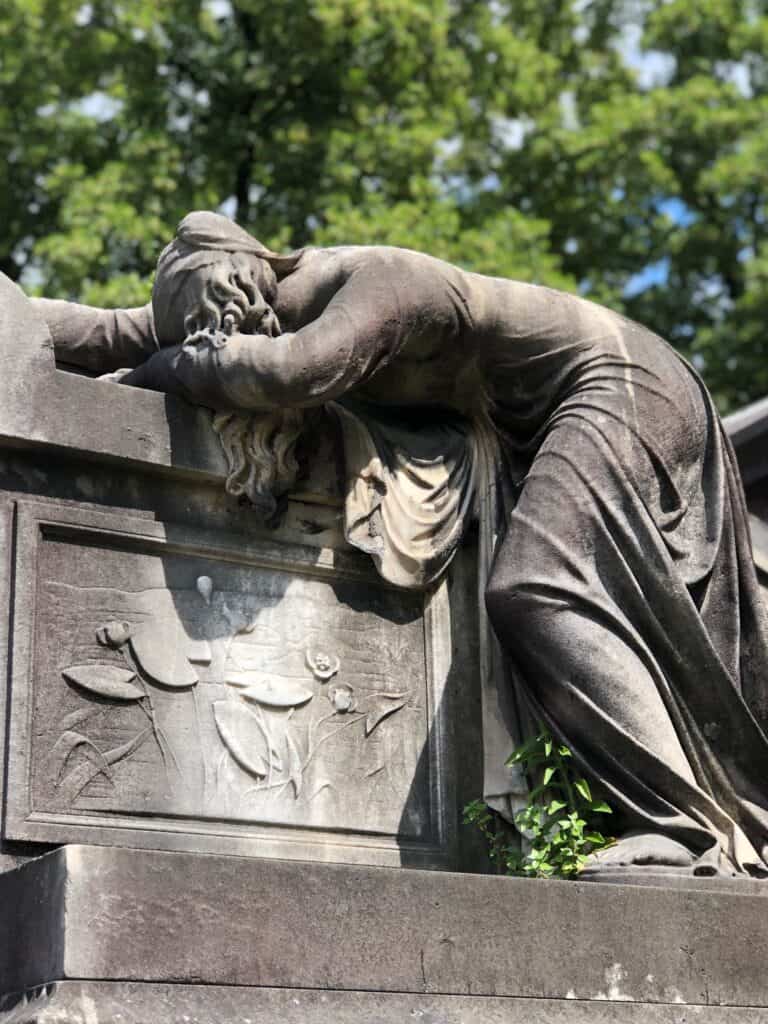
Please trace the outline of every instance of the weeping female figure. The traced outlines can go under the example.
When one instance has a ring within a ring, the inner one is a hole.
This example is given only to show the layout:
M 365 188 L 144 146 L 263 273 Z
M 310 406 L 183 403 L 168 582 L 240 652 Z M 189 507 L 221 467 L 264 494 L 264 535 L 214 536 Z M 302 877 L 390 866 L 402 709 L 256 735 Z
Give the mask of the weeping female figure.
M 172 393 L 216 411 L 229 430 L 262 427 L 262 461 L 285 425 L 280 472 L 267 473 L 259 486 L 274 497 L 291 484 L 291 446 L 310 410 L 326 406 L 340 421 L 347 467 L 346 528 L 349 541 L 371 554 L 384 577 L 402 586 L 428 586 L 446 568 L 468 522 L 480 507 L 488 526 L 486 604 L 505 661 L 530 714 L 567 745 L 619 814 L 623 837 L 594 863 L 595 869 L 665 870 L 699 874 L 765 875 L 768 868 L 768 626 L 754 571 L 743 495 L 732 450 L 704 385 L 690 366 L 658 336 L 599 305 L 548 288 L 473 274 L 424 254 L 390 247 L 339 247 L 276 255 L 230 221 L 211 212 L 189 214 L 161 257 L 151 306 L 116 314 L 42 301 L 60 360 L 114 375 L 121 384 Z M 486 738 L 487 797 L 502 807 L 505 750 L 497 738 Z M 246 478 L 243 446 L 230 460 Z

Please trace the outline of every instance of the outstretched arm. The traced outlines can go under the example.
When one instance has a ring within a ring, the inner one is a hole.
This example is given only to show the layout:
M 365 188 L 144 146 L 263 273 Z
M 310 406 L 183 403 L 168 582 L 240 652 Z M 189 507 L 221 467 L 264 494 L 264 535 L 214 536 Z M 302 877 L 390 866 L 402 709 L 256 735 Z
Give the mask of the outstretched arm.
M 32 303 L 46 322 L 51 332 L 56 360 L 61 363 L 98 373 L 106 373 L 124 367 L 136 367 L 157 351 L 158 346 L 155 338 L 151 305 L 132 309 L 107 310 L 58 300 L 32 299 Z
M 273 338 L 261 335 L 197 336 L 182 345 L 162 350 L 122 379 L 121 383 L 178 394 L 190 401 L 216 409 L 262 410 L 318 405 L 337 397 L 368 378 L 395 354 L 414 330 L 418 330 L 418 316 L 408 315 L 409 292 L 414 286 L 401 280 L 402 268 L 388 261 L 367 261 L 354 265 L 317 319 L 293 332 Z

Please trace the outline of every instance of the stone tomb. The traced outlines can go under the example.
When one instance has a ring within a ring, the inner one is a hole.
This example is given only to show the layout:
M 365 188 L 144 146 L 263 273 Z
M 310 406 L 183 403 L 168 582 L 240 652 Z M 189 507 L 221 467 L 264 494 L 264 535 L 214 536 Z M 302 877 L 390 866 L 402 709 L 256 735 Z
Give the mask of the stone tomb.
M 474 561 L 471 537 L 445 581 L 426 593 L 400 591 L 381 581 L 368 560 L 343 541 L 336 437 L 330 420 L 313 437 L 307 471 L 276 529 L 266 528 L 224 491 L 225 464 L 207 412 L 160 395 L 93 380 L 56 369 L 49 332 L 17 287 L 0 279 L 0 344 L 5 370 L 0 393 L 0 533 L 4 549 L 0 635 L 8 671 L 0 693 L 5 758 L 0 859 L 0 1023 L 229 1024 L 422 1021 L 432 1024 L 563 1021 L 746 1022 L 765 1020 L 768 925 L 759 888 L 720 885 L 666 890 L 491 878 L 474 834 L 457 826 L 462 805 L 481 793 L 482 755 Z
M 268 529 L 223 491 L 224 463 L 206 411 L 154 394 L 57 371 L 46 331 L 20 292 L 5 284 L 1 344 L 15 366 L 0 406 L 10 668 L 7 796 L 3 822 L 5 843 L 93 843 L 164 849 L 431 867 L 458 867 L 456 771 L 465 754 L 448 739 L 448 680 L 458 679 L 451 630 L 461 628 L 463 650 L 476 642 L 465 599 L 471 581 L 455 579 L 454 620 L 448 582 L 425 593 L 398 590 L 381 580 L 369 559 L 344 543 L 332 424 L 316 445 L 301 492 L 290 501 L 281 528 Z M 469 784 L 479 793 L 479 748 L 475 736 Z M 461 718 L 477 719 L 477 700 L 466 687 Z M 12 350 L 11 335 L 26 339 Z M 31 423 L 29 405 L 40 411 Z

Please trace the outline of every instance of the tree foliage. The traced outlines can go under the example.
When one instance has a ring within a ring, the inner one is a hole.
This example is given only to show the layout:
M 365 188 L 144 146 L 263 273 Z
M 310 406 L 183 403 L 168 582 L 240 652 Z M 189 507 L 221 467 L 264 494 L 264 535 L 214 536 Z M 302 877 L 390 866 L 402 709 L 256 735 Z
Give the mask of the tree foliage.
M 222 208 L 272 246 L 384 242 L 428 250 L 470 268 L 576 290 L 645 322 L 695 359 L 725 409 L 768 391 L 768 244 L 765 236 L 768 202 L 768 0 L 409 0 L 92 0 L 6 0 L 0 8 L 0 141 L 5 157 L 0 174 L 0 270 L 45 293 L 105 304 L 144 302 L 155 256 L 189 208 Z

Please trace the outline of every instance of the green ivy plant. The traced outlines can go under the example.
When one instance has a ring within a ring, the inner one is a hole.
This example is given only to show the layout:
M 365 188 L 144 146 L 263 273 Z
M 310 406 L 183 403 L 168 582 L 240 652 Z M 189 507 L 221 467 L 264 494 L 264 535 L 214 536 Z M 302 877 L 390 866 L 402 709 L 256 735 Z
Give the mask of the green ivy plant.
M 574 770 L 571 750 L 556 742 L 547 730 L 542 729 L 512 753 L 506 764 L 522 766 L 531 786 L 526 806 L 515 815 L 515 825 L 526 841 L 521 849 L 520 836 L 481 800 L 472 801 L 464 809 L 464 823 L 477 827 L 488 842 L 490 859 L 506 874 L 530 877 L 556 878 L 574 878 L 583 869 L 590 854 L 613 844 L 615 840 L 604 835 L 598 826 L 598 816 L 613 813 L 605 801 L 594 798 L 588 782 Z

